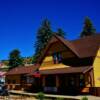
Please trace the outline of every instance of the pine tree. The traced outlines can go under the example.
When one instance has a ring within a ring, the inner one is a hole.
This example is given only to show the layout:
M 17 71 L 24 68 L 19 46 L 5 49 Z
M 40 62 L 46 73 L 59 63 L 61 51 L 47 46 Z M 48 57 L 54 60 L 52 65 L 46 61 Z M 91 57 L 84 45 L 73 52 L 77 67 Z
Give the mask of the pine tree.
M 93 25 L 91 21 L 88 17 L 86 17 L 84 23 L 83 31 L 81 32 L 80 37 L 83 37 L 93 35 L 96 33 L 96 30 Z
M 36 36 L 37 40 L 35 44 L 35 59 L 37 60 L 41 53 L 41 50 L 45 48 L 45 47 L 52 35 L 52 30 L 51 29 L 50 22 L 49 22 L 47 19 L 43 20 L 42 24 L 37 33 L 37 38 Z
M 8 65 L 10 66 L 10 70 L 11 69 L 20 65 L 23 65 L 23 60 L 21 56 L 20 55 L 20 51 L 16 49 L 14 49 L 14 50 L 10 52 L 9 57 L 9 64 Z
M 65 38 L 65 32 L 60 28 L 58 28 L 56 35 L 57 33 L 57 35 L 62 37 Z

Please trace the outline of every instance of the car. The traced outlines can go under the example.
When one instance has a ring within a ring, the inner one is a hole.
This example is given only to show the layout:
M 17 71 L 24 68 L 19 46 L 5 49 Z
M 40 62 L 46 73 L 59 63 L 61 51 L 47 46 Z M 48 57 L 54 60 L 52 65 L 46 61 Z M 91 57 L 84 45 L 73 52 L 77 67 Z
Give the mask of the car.
M 0 96 L 9 96 L 9 93 L 7 87 L 6 89 L 6 85 L 2 84 L 2 86 L 0 83 Z

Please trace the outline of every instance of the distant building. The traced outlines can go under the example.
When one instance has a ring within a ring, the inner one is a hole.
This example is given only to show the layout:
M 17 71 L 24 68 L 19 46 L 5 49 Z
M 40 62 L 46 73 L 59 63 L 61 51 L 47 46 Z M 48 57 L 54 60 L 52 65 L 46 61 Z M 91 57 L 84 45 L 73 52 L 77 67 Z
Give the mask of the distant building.
M 72 95 L 75 94 L 92 94 L 100 96 L 100 51 L 100 34 L 96 34 L 98 35 L 89 36 L 79 39 L 72 41 L 70 41 L 66 40 L 59 36 L 55 35 L 53 36 L 49 42 L 44 50 L 43 50 L 41 55 L 38 60 L 36 65 L 33 65 L 29 67 L 22 66 L 24 67 L 18 67 L 11 70 L 7 72 L 6 77 L 6 83 L 10 89 L 16 89 L 16 88 L 19 84 L 20 90 L 21 88 L 35 92 L 43 91 L 44 92 L 49 93 L 68 94 Z M 26 85 L 26 86 L 23 85 L 27 84 Z
M 0 84 L 4 84 L 5 82 L 5 76 L 7 69 L 8 71 L 8 66 L 1 62 L 0 63 Z

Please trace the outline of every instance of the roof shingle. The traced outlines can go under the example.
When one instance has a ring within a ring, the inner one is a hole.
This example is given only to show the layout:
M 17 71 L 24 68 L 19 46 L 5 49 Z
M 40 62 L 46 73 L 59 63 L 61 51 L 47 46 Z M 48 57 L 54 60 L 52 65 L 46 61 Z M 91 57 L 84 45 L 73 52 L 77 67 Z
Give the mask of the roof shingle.
M 30 66 L 20 66 L 12 69 L 7 72 L 6 75 L 15 75 L 18 74 L 16 75 L 21 74 L 26 74 L 34 72 L 38 67 L 38 65 L 32 65 Z

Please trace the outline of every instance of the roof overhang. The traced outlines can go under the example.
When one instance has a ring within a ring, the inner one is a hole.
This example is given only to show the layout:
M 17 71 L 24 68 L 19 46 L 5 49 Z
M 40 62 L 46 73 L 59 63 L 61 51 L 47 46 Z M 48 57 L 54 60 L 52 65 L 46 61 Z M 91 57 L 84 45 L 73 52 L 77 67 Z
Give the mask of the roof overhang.
M 53 75 L 58 74 L 56 75 L 61 74 L 84 74 L 88 72 L 94 68 L 91 66 L 85 66 L 87 67 L 84 66 L 82 67 L 68 67 L 64 68 L 50 69 L 44 70 L 40 70 L 38 74 L 41 75 Z M 30 76 L 34 75 L 36 73 L 29 73 L 31 74 L 27 74 Z

